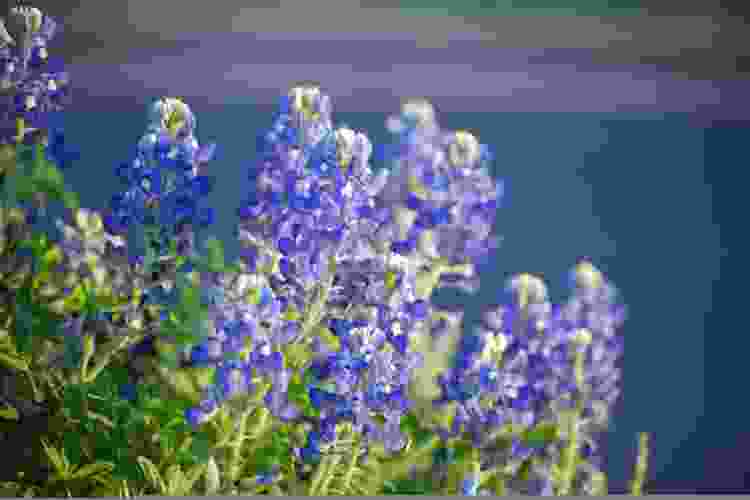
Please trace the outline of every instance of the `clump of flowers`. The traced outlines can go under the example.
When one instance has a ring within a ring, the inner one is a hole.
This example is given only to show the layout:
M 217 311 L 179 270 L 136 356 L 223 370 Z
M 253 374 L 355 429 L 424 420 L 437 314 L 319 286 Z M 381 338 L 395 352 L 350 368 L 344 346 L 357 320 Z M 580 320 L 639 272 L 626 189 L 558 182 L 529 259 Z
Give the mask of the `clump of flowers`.
M 68 203 L 68 216 L 55 222 L 61 236 L 57 241 L 29 227 L 25 208 L 8 199 L 0 212 L 0 290 L 0 364 L 13 372 L 23 397 L 3 398 L 20 429 L 31 414 L 22 404 L 31 400 L 48 425 L 45 432 L 29 439 L 44 457 L 42 470 L 21 467 L 19 476 L 0 486 L 13 495 L 69 496 L 230 494 L 331 495 L 402 493 L 569 495 L 606 493 L 597 442 L 620 391 L 622 340 L 618 333 L 626 312 L 616 289 L 590 261 L 580 261 L 571 273 L 572 296 L 561 304 L 551 304 L 543 280 L 523 273 L 508 280 L 499 304 L 487 310 L 481 325 L 465 335 L 462 312 L 433 305 L 432 293 L 441 286 L 477 290 L 476 265 L 489 259 L 500 243 L 493 226 L 504 187 L 490 175 L 491 152 L 469 131 L 443 131 L 429 102 L 411 99 L 386 124 L 393 137 L 379 170 L 371 164 L 373 146 L 365 132 L 334 125 L 331 102 L 316 83 L 296 84 L 282 99 L 269 129 L 257 138 L 258 158 L 249 171 L 252 187 L 238 209 L 241 258 L 226 265 L 220 241 L 210 238 L 201 248 L 196 234 L 213 223 L 213 211 L 200 205 L 214 184 L 206 174 L 216 146 L 198 144 L 195 115 L 181 98 L 161 98 L 151 105 L 148 125 L 131 159 L 114 170 L 127 189 L 114 196 L 105 215 Z M 43 78 L 46 42 L 54 31 L 55 23 L 35 8 L 16 8 L 0 33 L 6 74 L 3 87 L 20 96 Z M 37 141 L 31 151 L 23 143 L 35 119 L 28 112 L 5 106 L 2 111 L 17 122 L 3 177 L 6 193 L 26 193 L 6 184 L 26 180 L 25 171 L 9 166 L 36 161 L 34 173 L 67 160 L 59 141 Z M 644 434 L 632 492 L 641 493 L 647 458 Z M 53 102 L 59 95 L 47 85 L 31 102 Z M 70 203 L 58 177 L 46 184 Z

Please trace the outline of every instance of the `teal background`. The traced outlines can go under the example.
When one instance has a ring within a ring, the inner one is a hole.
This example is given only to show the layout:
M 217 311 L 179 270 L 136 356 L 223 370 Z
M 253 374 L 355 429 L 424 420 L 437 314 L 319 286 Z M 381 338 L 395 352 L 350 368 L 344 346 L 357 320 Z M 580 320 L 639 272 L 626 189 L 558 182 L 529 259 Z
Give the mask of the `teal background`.
M 497 232 L 506 239 L 489 264 L 480 269 L 483 287 L 476 297 L 441 292 L 437 300 L 463 304 L 469 322 L 478 318 L 482 306 L 498 299 L 498 290 L 509 275 L 519 272 L 539 273 L 549 281 L 553 298 L 565 297 L 567 272 L 580 256 L 592 258 L 621 290 L 631 314 L 623 330 L 626 339 L 624 395 L 616 407 L 605 450 L 612 490 L 622 490 L 632 473 L 637 431 L 653 432 L 652 488 L 689 493 L 708 486 L 706 473 L 713 465 L 703 461 L 709 451 L 731 446 L 739 414 L 722 412 L 719 429 L 707 410 L 704 356 L 707 332 L 727 338 L 732 332 L 717 333 L 717 324 L 725 315 L 714 300 L 722 258 L 726 257 L 715 209 L 717 202 L 710 175 L 723 163 L 712 158 L 717 150 L 731 159 L 734 132 L 697 128 L 685 113 L 537 113 L 439 113 L 442 127 L 470 129 L 495 151 L 494 173 L 506 182 L 506 197 L 497 214 Z M 197 135 L 201 143 L 218 142 L 217 155 L 209 170 L 218 179 L 209 202 L 217 211 L 217 222 L 210 232 L 223 240 L 230 258 L 236 257 L 238 246 L 231 234 L 237 219 L 234 211 L 248 186 L 246 171 L 253 165 L 255 136 L 271 123 L 273 107 L 235 104 L 231 106 L 194 107 L 198 120 Z M 82 160 L 64 174 L 71 188 L 79 193 L 82 205 L 101 210 L 120 187 L 113 173 L 114 165 L 128 158 L 144 127 L 146 102 L 133 103 L 133 111 L 67 112 L 63 121 L 68 141 L 82 149 Z M 387 110 L 382 113 L 334 112 L 334 122 L 365 131 L 376 144 L 387 140 L 384 124 Z M 741 469 L 715 469 L 713 485 L 742 487 Z

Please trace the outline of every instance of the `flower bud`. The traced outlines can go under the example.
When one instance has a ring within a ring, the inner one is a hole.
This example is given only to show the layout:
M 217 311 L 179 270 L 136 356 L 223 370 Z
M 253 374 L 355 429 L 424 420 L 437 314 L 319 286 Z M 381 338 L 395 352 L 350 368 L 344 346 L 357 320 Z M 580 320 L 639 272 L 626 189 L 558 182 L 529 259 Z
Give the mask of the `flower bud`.
M 573 332 L 572 338 L 571 336 L 572 341 L 581 346 L 587 346 L 591 343 L 592 339 L 592 334 L 589 329 L 583 328 L 579 328 Z
M 572 273 L 572 279 L 575 286 L 584 289 L 593 290 L 599 288 L 603 282 L 603 276 L 601 272 L 588 261 L 583 261 L 576 265 Z
M 540 303 L 547 300 L 547 288 L 542 279 L 527 273 L 523 273 L 510 279 L 506 288 L 514 297 L 522 309 L 527 307 L 531 303 Z
M 469 167 L 477 163 L 480 157 L 481 153 L 480 145 L 477 139 L 471 134 L 465 131 L 458 131 L 454 133 L 454 138 L 449 146 L 448 151 L 450 164 L 455 167 Z
M 406 101 L 402 106 L 401 112 L 403 116 L 413 120 L 418 127 L 433 125 L 435 122 L 435 112 L 433 107 L 430 102 L 422 98 L 414 98 Z
M 305 82 L 297 85 L 291 88 L 288 94 L 290 101 L 290 105 L 292 113 L 300 113 L 307 119 L 312 119 L 316 117 L 320 111 L 321 97 L 321 92 L 318 84 L 310 82 Z
M 417 213 L 413 210 L 400 206 L 398 206 L 393 208 L 394 219 L 398 229 L 398 239 L 402 240 L 406 239 L 413 224 L 417 217 Z
M 41 11 L 37 8 L 31 7 L 20 6 L 12 9 L 10 14 L 15 17 L 21 24 L 25 25 L 26 33 L 30 34 L 39 31 L 42 25 L 43 15 Z
M 353 159 L 353 150 L 356 134 L 352 129 L 342 127 L 335 131 L 337 162 L 342 169 L 347 169 Z

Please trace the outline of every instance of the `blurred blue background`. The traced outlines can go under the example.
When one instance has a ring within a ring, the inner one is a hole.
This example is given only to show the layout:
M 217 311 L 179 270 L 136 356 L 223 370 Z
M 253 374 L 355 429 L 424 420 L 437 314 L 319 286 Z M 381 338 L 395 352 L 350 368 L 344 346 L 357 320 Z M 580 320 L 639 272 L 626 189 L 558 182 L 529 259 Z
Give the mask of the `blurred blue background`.
M 612 491 L 622 491 L 632 474 L 637 431 L 652 432 L 653 458 L 647 491 L 659 493 L 750 492 L 746 397 L 748 337 L 744 331 L 742 263 L 746 206 L 745 155 L 750 123 L 747 27 L 742 17 L 722 2 L 661 2 L 566 0 L 387 1 L 383 0 L 224 0 L 220 2 L 41 0 L 32 3 L 61 20 L 64 30 L 49 49 L 67 61 L 73 84 L 73 103 L 63 120 L 69 142 L 82 149 L 83 157 L 65 176 L 86 207 L 102 209 L 119 187 L 112 168 L 129 158 L 145 124 L 146 105 L 162 95 L 183 96 L 197 114 L 199 141 L 218 143 L 217 159 L 210 165 L 217 182 L 209 200 L 219 216 L 212 232 L 223 240 L 231 259 L 238 254 L 233 234 L 235 211 L 248 187 L 247 170 L 253 164 L 255 136 L 269 126 L 277 97 L 296 81 L 315 78 L 332 97 L 335 123 L 366 131 L 375 144 L 386 141 L 384 122 L 405 96 L 430 97 L 445 128 L 468 128 L 495 151 L 495 174 L 506 182 L 506 197 L 497 214 L 497 230 L 505 241 L 482 272 L 483 288 L 476 297 L 443 294 L 438 298 L 463 304 L 470 324 L 511 274 L 525 271 L 545 276 L 555 299 L 565 297 L 567 271 L 582 255 L 591 258 L 621 290 L 631 314 L 625 326 L 624 394 L 615 410 L 606 450 Z

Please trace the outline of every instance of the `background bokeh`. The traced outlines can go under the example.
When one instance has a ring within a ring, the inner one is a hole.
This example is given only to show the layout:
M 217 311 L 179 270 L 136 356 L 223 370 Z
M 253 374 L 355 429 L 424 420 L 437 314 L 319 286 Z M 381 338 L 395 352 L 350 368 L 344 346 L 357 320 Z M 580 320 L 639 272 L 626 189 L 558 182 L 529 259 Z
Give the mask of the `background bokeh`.
M 73 81 L 73 104 L 60 120 L 69 142 L 82 149 L 82 160 L 65 174 L 70 186 L 80 194 L 83 205 L 101 210 L 120 187 L 111 169 L 129 158 L 144 126 L 146 104 L 162 95 L 183 96 L 197 114 L 199 142 L 218 142 L 217 159 L 210 165 L 217 182 L 209 201 L 219 215 L 212 232 L 223 240 L 232 259 L 239 248 L 233 236 L 236 209 L 249 186 L 246 171 L 253 165 L 255 136 L 270 124 L 276 98 L 297 80 L 317 80 L 332 97 L 335 122 L 366 131 L 375 144 L 386 141 L 384 122 L 406 96 L 424 96 L 433 100 L 444 128 L 467 128 L 496 151 L 495 174 L 506 182 L 506 198 L 498 213 L 497 230 L 505 242 L 481 272 L 484 287 L 476 297 L 442 293 L 438 299 L 461 303 L 471 322 L 511 274 L 523 271 L 541 274 L 549 281 L 554 298 L 565 297 L 567 271 L 582 255 L 593 259 L 620 288 L 631 312 L 627 323 L 624 395 L 616 409 L 606 448 L 612 489 L 621 491 L 632 472 L 637 431 L 653 432 L 653 458 L 648 489 L 652 492 L 740 492 L 750 488 L 750 467 L 742 450 L 750 441 L 746 432 L 745 361 L 748 344 L 738 292 L 739 275 L 729 273 L 729 245 L 741 243 L 743 234 L 730 232 L 729 223 L 747 212 L 742 174 L 750 119 L 746 57 L 742 22 L 730 9 L 704 2 L 650 7 L 631 2 L 553 2 L 424 1 L 395 2 L 342 0 L 181 2 L 168 0 L 116 2 L 33 2 L 62 21 L 65 30 L 49 50 L 66 58 Z

